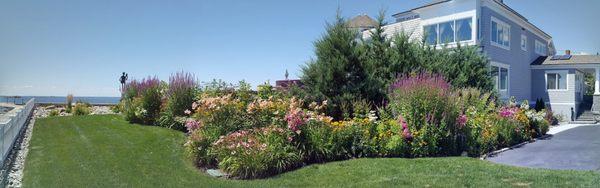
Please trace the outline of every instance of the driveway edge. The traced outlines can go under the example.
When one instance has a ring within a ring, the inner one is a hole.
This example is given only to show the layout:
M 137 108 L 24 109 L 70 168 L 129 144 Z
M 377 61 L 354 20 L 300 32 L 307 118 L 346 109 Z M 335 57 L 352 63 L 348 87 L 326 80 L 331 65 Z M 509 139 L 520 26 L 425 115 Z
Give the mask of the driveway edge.
M 500 153 L 517 148 L 519 148 L 529 143 L 531 143 L 548 138 L 552 136 L 552 134 L 546 134 L 542 136 L 537 138 L 514 145 L 490 152 L 489 152 L 485 154 L 480 157 L 481 160 L 485 160 L 490 157 L 492 157 Z

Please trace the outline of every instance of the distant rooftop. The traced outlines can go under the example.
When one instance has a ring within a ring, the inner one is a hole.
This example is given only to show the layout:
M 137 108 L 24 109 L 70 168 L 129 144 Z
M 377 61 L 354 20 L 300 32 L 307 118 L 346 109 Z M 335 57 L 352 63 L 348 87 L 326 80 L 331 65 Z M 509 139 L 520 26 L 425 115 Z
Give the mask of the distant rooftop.
M 365 14 L 361 14 L 363 15 L 359 15 L 349 20 L 347 23 L 349 28 L 355 28 L 368 29 L 376 27 L 378 23 L 373 19 L 367 15 Z
M 571 55 L 568 57 L 570 55 L 558 55 L 556 56 L 542 56 L 536 59 L 531 65 L 555 65 L 574 64 L 600 64 L 600 55 Z M 564 56 L 562 57 L 557 57 L 559 56 Z

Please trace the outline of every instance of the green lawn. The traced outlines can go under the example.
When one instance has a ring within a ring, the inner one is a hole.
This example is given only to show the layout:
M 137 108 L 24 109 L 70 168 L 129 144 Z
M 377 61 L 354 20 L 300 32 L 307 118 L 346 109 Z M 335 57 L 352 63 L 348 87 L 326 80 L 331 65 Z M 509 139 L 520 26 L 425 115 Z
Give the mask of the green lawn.
M 600 174 L 595 172 L 539 170 L 513 167 L 499 165 L 477 159 L 460 157 L 408 159 L 393 158 L 371 159 L 361 159 L 313 165 L 267 179 L 246 181 L 238 180 L 226 180 L 209 177 L 189 163 L 183 155 L 184 133 L 158 127 L 127 124 L 120 116 L 112 115 L 103 116 L 53 117 L 37 120 L 25 169 L 24 186 L 29 187 L 239 187 L 297 187 L 301 186 L 320 187 L 326 186 L 333 187 L 401 186 L 468 187 L 490 186 L 495 187 L 506 186 L 559 187 L 590 187 L 600 185 Z

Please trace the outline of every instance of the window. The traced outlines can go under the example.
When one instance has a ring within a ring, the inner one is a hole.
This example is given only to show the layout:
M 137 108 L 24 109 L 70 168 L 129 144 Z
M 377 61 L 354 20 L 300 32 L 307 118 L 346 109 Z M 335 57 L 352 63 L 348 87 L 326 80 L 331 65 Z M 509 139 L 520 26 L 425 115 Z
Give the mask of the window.
M 545 56 L 547 55 L 547 49 L 546 44 L 543 43 L 537 40 L 535 42 L 535 52 L 540 55 Z
M 492 17 L 491 26 L 491 44 L 495 46 L 509 50 L 510 50 L 510 25 L 507 24 L 503 22 Z
M 454 22 L 452 21 L 448 22 L 442 23 L 439 24 L 440 42 L 443 43 L 450 43 L 455 42 L 454 37 Z
M 423 27 L 425 37 L 424 41 L 426 44 L 433 45 L 451 43 L 466 41 L 472 40 L 472 18 L 467 18 L 463 19 L 455 20 L 429 25 Z
M 425 41 L 426 44 L 433 45 L 437 44 L 437 23 L 436 25 L 432 25 L 426 26 L 424 28 L 424 34 L 426 38 Z
M 551 72 L 546 74 L 546 80 L 547 90 L 567 90 L 566 83 L 568 82 L 566 81 L 567 75 L 566 71 L 562 71 L 560 72 Z
M 527 36 L 525 35 L 521 35 L 521 48 L 523 51 L 527 51 Z
M 491 73 L 494 83 L 494 89 L 496 89 L 498 91 L 506 91 L 508 88 L 508 68 L 495 66 L 491 66 Z
M 472 39 L 472 19 L 470 18 L 465 18 L 467 19 L 456 20 L 455 26 L 456 24 L 456 35 L 457 41 L 467 41 Z
M 502 68 L 501 66 L 500 71 L 500 79 L 499 90 L 506 90 L 508 85 L 508 69 L 506 68 Z

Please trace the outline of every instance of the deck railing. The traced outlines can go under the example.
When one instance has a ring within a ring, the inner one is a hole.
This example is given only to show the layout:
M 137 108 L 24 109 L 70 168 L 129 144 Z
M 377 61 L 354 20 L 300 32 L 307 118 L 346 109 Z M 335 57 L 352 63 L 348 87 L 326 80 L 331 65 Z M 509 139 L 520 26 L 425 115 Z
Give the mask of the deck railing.
M 32 97 L 22 108 L 16 108 L 4 114 L 4 118 L 0 119 L 0 136 L 1 146 L 0 150 L 2 157 L 2 163 L 3 165 L 11 150 L 19 134 L 27 122 L 32 112 L 35 105 L 34 99 Z

